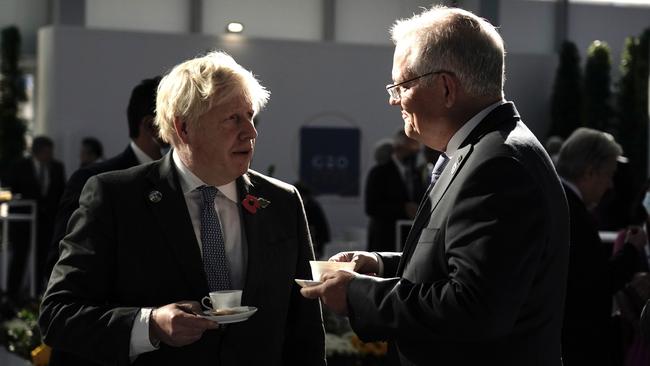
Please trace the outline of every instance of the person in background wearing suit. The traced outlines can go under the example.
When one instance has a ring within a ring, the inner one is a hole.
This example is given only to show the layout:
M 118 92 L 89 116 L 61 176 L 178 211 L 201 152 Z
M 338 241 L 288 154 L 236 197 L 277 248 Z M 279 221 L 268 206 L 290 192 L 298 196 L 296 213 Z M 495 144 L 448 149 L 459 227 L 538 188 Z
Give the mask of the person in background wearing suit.
M 67 234 L 60 244 L 60 257 L 54 268 L 42 303 L 39 325 L 46 344 L 75 355 L 89 363 L 126 365 L 324 365 L 324 332 L 319 302 L 301 297 L 294 278 L 308 278 L 313 251 L 301 198 L 294 187 L 249 169 L 257 133 L 252 121 L 254 116 L 266 103 L 269 93 L 252 74 L 223 52 L 213 52 L 177 65 L 162 79 L 158 88 L 156 122 L 162 138 L 173 146 L 172 151 L 158 161 L 125 170 L 101 174 L 89 179 L 80 197 L 80 206 L 71 217 Z M 242 305 L 257 307 L 258 311 L 245 321 L 220 327 L 215 321 L 202 317 L 198 301 L 213 290 L 243 289 Z
M 156 104 L 156 90 L 160 81 L 160 76 L 143 80 L 132 90 L 127 109 L 127 114 L 130 142 L 123 152 L 107 160 L 86 166 L 74 172 L 66 184 L 64 192 L 58 205 L 54 222 L 54 233 L 49 248 L 46 265 L 42 279 L 46 284 L 49 279 L 53 267 L 59 256 L 59 243 L 65 235 L 68 222 L 72 214 L 79 206 L 79 199 L 83 188 L 89 178 L 100 173 L 124 169 L 156 160 L 161 157 L 161 150 L 166 144 L 159 138 L 157 129 L 154 124 Z
M 370 219 L 368 226 L 368 250 L 385 251 L 396 250 L 396 221 L 402 219 L 414 219 L 417 208 L 417 203 L 421 198 L 424 190 L 416 164 L 417 157 L 420 147 L 418 142 L 406 136 L 402 129 L 395 134 L 393 141 L 393 148 L 391 159 L 384 163 L 378 164 L 371 169 L 366 180 L 365 199 L 365 210 Z
M 80 169 L 94 163 L 104 161 L 103 150 L 103 145 L 97 138 L 93 137 L 86 137 L 81 140 L 80 159 Z
M 53 158 L 54 144 L 50 138 L 43 136 L 38 136 L 33 139 L 31 150 L 31 156 L 17 162 L 10 175 L 8 184 L 11 188 L 13 194 L 23 199 L 33 199 L 37 202 L 36 263 L 36 279 L 42 278 L 49 245 L 52 235 L 54 222 L 53 221 L 57 205 L 62 194 L 65 181 L 64 165 Z M 22 296 L 21 291 L 30 245 L 30 231 L 28 223 L 19 222 L 11 224 L 12 228 L 10 232 L 13 255 L 9 266 L 8 285 L 8 293 L 11 298 L 18 299 Z M 21 213 L 24 208 L 14 208 L 12 212 Z M 36 281 L 37 286 L 41 284 Z M 37 287 L 37 292 L 41 291 Z
M 561 330 L 568 256 L 569 228 L 566 198 L 551 160 L 540 143 L 522 121 L 513 103 L 503 100 L 504 51 L 502 38 L 491 24 L 469 12 L 457 8 L 434 7 L 406 20 L 399 20 L 391 30 L 396 45 L 392 73 L 394 84 L 387 86 L 390 105 L 399 106 L 407 135 L 442 153 L 434 169 L 431 184 L 422 202 L 402 253 L 343 252 L 336 255 L 330 260 L 355 262 L 355 272 L 339 271 L 325 274 L 321 285 L 301 289 L 304 296 L 318 297 L 335 312 L 348 314 L 353 330 L 364 340 L 388 340 L 395 343 L 402 365 L 561 365 Z M 380 277 L 361 274 L 376 273 Z
M 570 256 L 564 322 L 562 334 L 562 345 L 564 365 L 616 365 L 614 358 L 613 348 L 621 343 L 612 336 L 616 333 L 611 320 L 613 295 L 623 288 L 640 268 L 640 253 L 644 253 L 644 247 L 647 241 L 644 229 L 632 228 L 627 231 L 624 247 L 612 257 L 611 248 L 607 248 L 600 239 L 594 217 L 590 211 L 596 207 L 606 191 L 612 187 L 612 180 L 617 167 L 617 162 L 625 162 L 621 148 L 611 135 L 597 130 L 586 128 L 579 128 L 571 134 L 563 144 L 558 155 L 557 170 L 561 177 L 569 204 L 571 237 L 570 248 Z

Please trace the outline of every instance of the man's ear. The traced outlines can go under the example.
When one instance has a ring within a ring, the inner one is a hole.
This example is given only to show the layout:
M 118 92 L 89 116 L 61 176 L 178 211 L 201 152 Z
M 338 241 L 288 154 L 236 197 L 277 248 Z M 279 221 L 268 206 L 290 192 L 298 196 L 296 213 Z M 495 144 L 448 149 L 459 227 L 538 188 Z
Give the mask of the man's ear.
M 458 80 L 452 75 L 444 72 L 440 74 L 441 83 L 444 89 L 443 94 L 445 102 L 445 106 L 450 109 L 455 103 L 457 99 L 459 90 Z
M 149 115 L 147 115 L 142 118 L 139 125 L 140 133 L 145 133 L 148 135 L 153 135 L 155 132 L 154 121 L 154 117 Z
M 187 123 L 180 118 L 178 117 L 174 117 L 174 128 L 178 137 L 183 143 L 187 143 L 188 141 L 188 128 Z

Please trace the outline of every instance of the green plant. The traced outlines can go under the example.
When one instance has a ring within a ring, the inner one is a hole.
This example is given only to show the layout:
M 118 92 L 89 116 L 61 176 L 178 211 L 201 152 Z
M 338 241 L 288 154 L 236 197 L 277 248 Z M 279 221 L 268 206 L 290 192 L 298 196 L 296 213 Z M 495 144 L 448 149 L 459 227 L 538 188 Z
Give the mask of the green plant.
M 581 115 L 582 95 L 582 73 L 580 65 L 580 58 L 578 50 L 575 44 L 570 41 L 564 41 L 561 47 L 559 58 L 559 62 L 555 78 L 551 99 L 551 126 L 549 130 L 549 136 L 558 136 L 565 138 L 569 136 L 571 132 L 582 125 Z
M 21 158 L 25 148 L 25 142 L 24 135 L 26 131 L 25 122 L 18 117 L 18 103 L 27 99 L 26 98 L 23 76 L 18 66 L 21 40 L 19 30 L 14 26 L 2 29 L 0 43 L 1 52 L 0 81 L 0 178 L 5 177 L 8 169 L 15 161 Z
M 595 41 L 588 47 L 588 52 L 585 69 L 584 90 L 584 124 L 588 127 L 612 133 L 617 136 L 617 132 L 613 122 L 613 109 L 611 104 L 612 100 L 610 70 L 611 72 L 611 52 L 607 43 L 599 41 Z
M 32 356 L 31 351 L 41 344 L 41 338 L 37 323 L 38 315 L 37 305 L 19 310 L 15 318 L 4 321 L 0 327 L 2 334 L 2 338 L 8 351 L 14 353 L 24 359 L 31 360 Z
M 634 180 L 634 186 L 642 185 L 647 175 L 648 153 L 648 99 L 648 57 L 650 38 L 650 28 L 644 31 L 640 37 L 628 37 L 625 42 L 624 50 L 622 54 L 620 67 L 621 78 L 618 84 L 617 104 L 619 113 L 618 117 L 620 125 L 619 140 L 626 154 L 630 159 L 630 171 L 634 172 L 634 176 L 629 178 Z

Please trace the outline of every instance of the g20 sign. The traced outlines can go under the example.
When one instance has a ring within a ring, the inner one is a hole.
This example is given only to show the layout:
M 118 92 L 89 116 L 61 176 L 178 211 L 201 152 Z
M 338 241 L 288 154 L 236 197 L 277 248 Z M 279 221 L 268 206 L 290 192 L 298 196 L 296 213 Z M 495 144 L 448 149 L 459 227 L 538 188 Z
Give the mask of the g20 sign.
M 332 194 L 344 196 L 359 196 L 360 144 L 360 132 L 358 128 L 303 127 L 300 131 L 300 179 L 311 189 L 314 194 Z

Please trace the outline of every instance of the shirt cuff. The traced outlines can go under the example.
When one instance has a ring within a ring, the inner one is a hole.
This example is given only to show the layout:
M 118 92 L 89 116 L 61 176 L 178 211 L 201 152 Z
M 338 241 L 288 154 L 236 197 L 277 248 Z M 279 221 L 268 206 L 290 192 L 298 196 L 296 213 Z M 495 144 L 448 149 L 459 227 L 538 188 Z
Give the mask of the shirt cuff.
M 136 314 L 136 318 L 132 326 L 130 342 L 130 350 L 129 354 L 131 363 L 141 354 L 159 349 L 159 340 L 151 340 L 149 336 L 149 321 L 153 308 L 143 308 Z
M 374 255 L 378 263 L 378 271 L 377 276 L 379 277 L 383 277 L 384 273 L 384 265 L 383 260 L 380 255 L 376 252 L 373 252 L 370 254 Z

